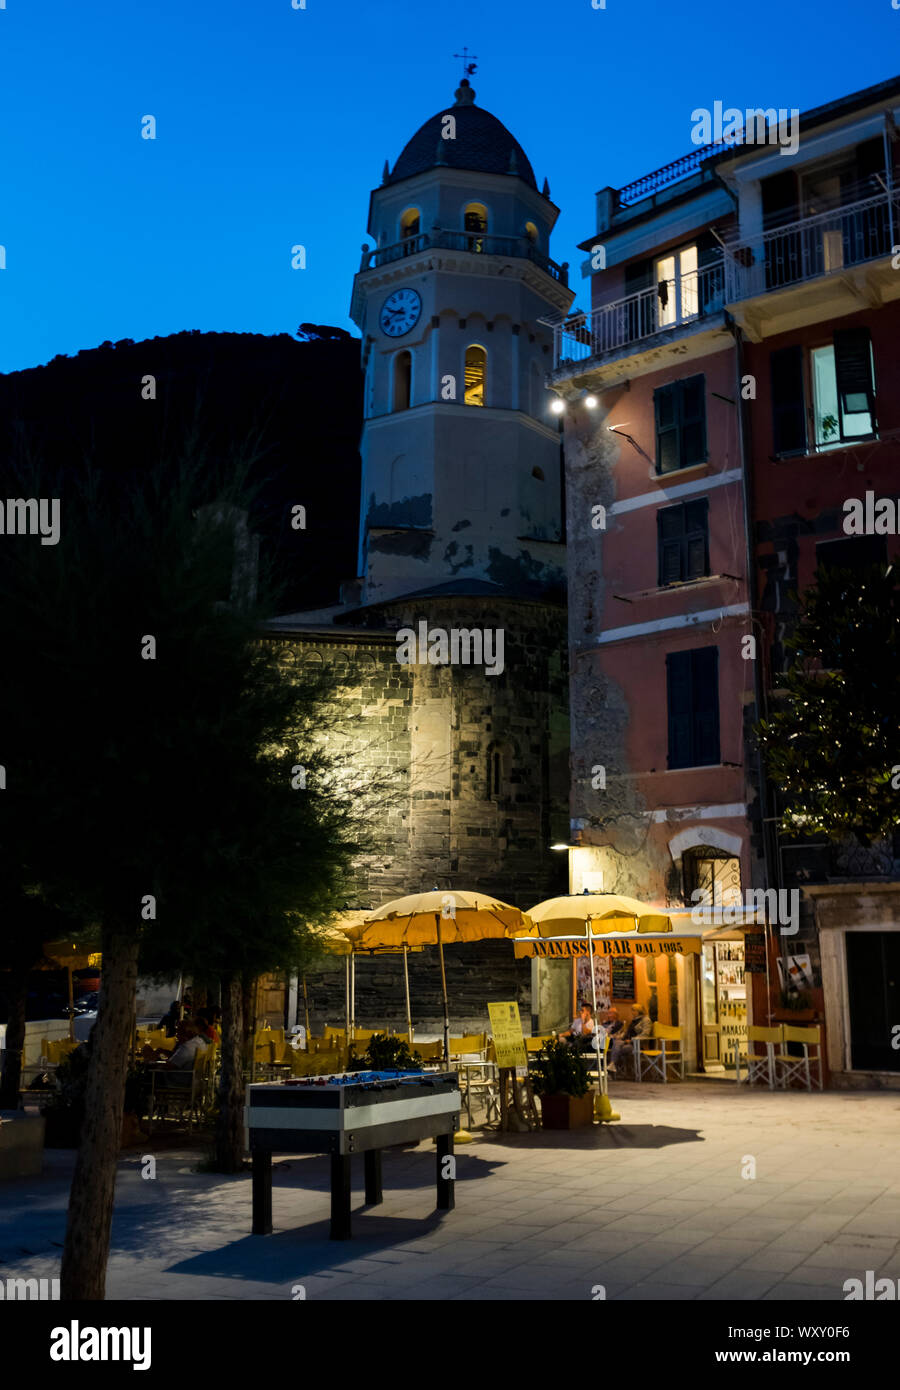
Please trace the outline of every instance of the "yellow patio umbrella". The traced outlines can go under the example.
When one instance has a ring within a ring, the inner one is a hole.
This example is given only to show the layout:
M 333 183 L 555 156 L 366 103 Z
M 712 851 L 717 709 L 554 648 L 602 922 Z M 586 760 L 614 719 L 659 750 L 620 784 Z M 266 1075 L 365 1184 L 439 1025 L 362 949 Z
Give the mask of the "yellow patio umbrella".
M 611 894 L 583 893 L 564 895 L 545 900 L 528 910 L 528 916 L 536 929 L 513 934 L 538 936 L 545 939 L 562 939 L 575 936 L 596 935 L 625 930 L 635 930 L 639 932 L 670 932 L 672 928 L 669 915 L 628 896 Z
M 413 1041 L 407 956 L 410 950 L 420 952 L 423 946 L 410 946 L 405 941 L 400 944 L 379 944 L 361 945 L 358 937 L 368 915 L 359 915 L 339 919 L 313 930 L 328 951 L 346 956 L 345 995 L 345 1006 L 348 1041 L 352 1041 L 356 1027 L 355 1004 L 356 958 L 360 955 L 403 954 L 404 979 L 409 1042 Z M 306 1007 L 306 1027 L 309 1034 L 308 1005 L 304 975 L 304 1000 Z
M 626 895 L 585 893 L 560 896 L 543 901 L 529 910 L 530 929 L 512 932 L 512 936 L 536 936 L 546 940 L 588 939 L 593 1012 L 595 1017 L 597 1009 L 595 976 L 593 962 L 595 937 L 632 930 L 640 933 L 672 931 L 672 924 L 667 914 Z M 597 1112 L 602 1120 L 619 1119 L 611 1110 L 608 1096 L 604 1090 L 598 1054 Z
M 70 1040 L 74 1040 L 74 1006 L 73 971 L 100 965 L 102 958 L 101 953 L 91 952 L 84 946 L 68 941 L 57 941 L 41 945 L 46 965 L 37 968 L 56 969 L 61 966 L 67 969 L 68 989 L 69 1031 Z
M 518 928 L 525 929 L 530 925 L 527 916 L 518 909 L 487 894 L 460 890 L 446 891 L 436 889 L 394 900 L 367 914 L 364 922 L 347 932 L 356 947 L 368 948 L 437 945 L 439 950 L 444 1018 L 443 1025 L 444 1061 L 449 1061 L 449 1012 L 443 948 L 445 944 L 507 938 Z

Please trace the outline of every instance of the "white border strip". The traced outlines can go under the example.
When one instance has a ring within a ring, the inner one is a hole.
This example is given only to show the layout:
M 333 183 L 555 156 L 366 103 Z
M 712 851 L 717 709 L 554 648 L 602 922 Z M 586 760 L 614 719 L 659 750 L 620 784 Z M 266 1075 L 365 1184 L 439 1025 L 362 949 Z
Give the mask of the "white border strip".
M 640 508 L 674 500 L 697 493 L 704 493 L 714 488 L 741 481 L 741 469 L 732 469 L 666 488 L 662 488 L 650 493 L 641 494 L 614 502 L 608 509 L 608 515 L 618 515 Z
M 618 628 L 607 629 L 597 637 L 595 645 L 599 646 L 629 639 L 677 629 L 704 625 L 726 618 L 742 616 L 749 613 L 749 604 L 745 602 L 719 608 L 672 616 Z
M 356 1131 L 370 1126 L 397 1122 L 427 1116 L 458 1113 L 460 1106 L 460 1096 L 458 1091 L 404 1100 L 380 1101 L 370 1105 L 352 1106 L 345 1109 L 309 1107 L 279 1107 L 253 1106 L 245 1108 L 245 1127 L 290 1130 L 303 1130 Z

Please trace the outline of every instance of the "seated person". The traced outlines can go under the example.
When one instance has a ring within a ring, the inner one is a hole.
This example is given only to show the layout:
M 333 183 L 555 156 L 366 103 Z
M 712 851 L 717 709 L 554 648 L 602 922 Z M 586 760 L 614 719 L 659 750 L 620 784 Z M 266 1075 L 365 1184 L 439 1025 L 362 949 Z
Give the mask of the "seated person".
M 622 1034 L 625 1027 L 624 1023 L 619 1017 L 617 1006 L 611 1006 L 605 1013 L 602 1018 L 602 1022 L 606 1032 L 610 1039 L 614 1040 Z
M 220 1043 L 220 1033 L 218 1025 L 218 1020 L 220 1016 L 220 1012 L 217 1008 L 208 1007 L 197 1010 L 194 1019 L 202 1038 L 209 1042 L 216 1044 Z
M 647 1037 L 652 1035 L 652 1022 L 643 1005 L 635 1003 L 632 1008 L 632 1017 L 624 1031 L 613 1044 L 610 1057 L 609 1068 L 610 1074 L 616 1074 L 618 1062 L 623 1053 L 632 1052 L 632 1040 L 636 1037 Z
M 185 1020 L 178 1024 L 176 1031 L 177 1045 L 171 1054 L 164 1049 L 152 1049 L 149 1045 L 144 1047 L 143 1054 L 147 1060 L 164 1060 L 167 1069 L 184 1071 L 192 1070 L 196 1054 L 200 1051 L 205 1051 L 207 1044 L 206 1040 L 200 1036 L 197 1026 L 193 1021 Z
M 592 1006 L 583 1000 L 579 1008 L 579 1014 L 572 1022 L 568 1030 L 560 1032 L 558 1036 L 560 1041 L 564 1041 L 577 1050 L 589 1049 L 594 1043 L 594 1035 L 597 1026 L 594 1021 Z

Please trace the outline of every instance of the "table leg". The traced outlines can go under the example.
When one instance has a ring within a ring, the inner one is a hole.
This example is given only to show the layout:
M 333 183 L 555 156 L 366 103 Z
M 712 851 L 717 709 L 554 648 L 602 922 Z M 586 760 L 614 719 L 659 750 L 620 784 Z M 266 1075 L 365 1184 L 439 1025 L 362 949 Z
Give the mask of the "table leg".
M 270 1151 L 253 1150 L 252 1157 L 252 1233 L 260 1235 L 271 1234 L 273 1229 L 272 1222 L 272 1156 Z
M 351 1235 L 351 1171 L 349 1155 L 331 1154 L 331 1211 L 330 1238 L 334 1240 L 350 1239 Z
M 379 1148 L 365 1151 L 364 1156 L 365 1191 L 365 1205 L 375 1205 L 383 1203 L 382 1182 L 382 1152 Z
M 455 1166 L 453 1133 L 437 1135 L 436 1146 L 437 1210 L 453 1210 L 455 1206 Z

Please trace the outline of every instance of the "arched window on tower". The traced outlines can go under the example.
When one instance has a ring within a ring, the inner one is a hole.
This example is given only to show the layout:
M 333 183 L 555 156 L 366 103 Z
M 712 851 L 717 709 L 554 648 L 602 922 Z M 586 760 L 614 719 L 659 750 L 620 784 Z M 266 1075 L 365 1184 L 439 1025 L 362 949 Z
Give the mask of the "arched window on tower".
M 466 349 L 465 360 L 465 377 L 464 396 L 465 404 L 469 405 L 484 406 L 486 397 L 486 369 L 487 357 L 486 350 L 478 344 L 473 344 Z
M 494 740 L 489 745 L 487 751 L 486 784 L 486 800 L 500 800 L 511 795 L 511 787 L 513 764 L 512 748 L 506 741 Z
M 410 351 L 404 350 L 396 354 L 393 364 L 393 382 L 392 405 L 394 411 L 406 410 L 411 406 L 411 383 L 412 361 Z
M 484 251 L 484 234 L 488 229 L 487 208 L 481 203 L 470 203 L 466 208 L 464 214 L 464 230 L 467 234 L 467 246 L 470 251 L 480 253 Z
M 527 221 L 524 227 L 525 235 L 529 243 L 536 247 L 538 243 L 538 231 L 536 226 L 533 222 Z
M 418 248 L 417 240 L 420 230 L 420 214 L 418 208 L 408 208 L 402 213 L 400 221 L 400 229 L 401 239 L 404 243 L 404 255 L 410 254 Z

